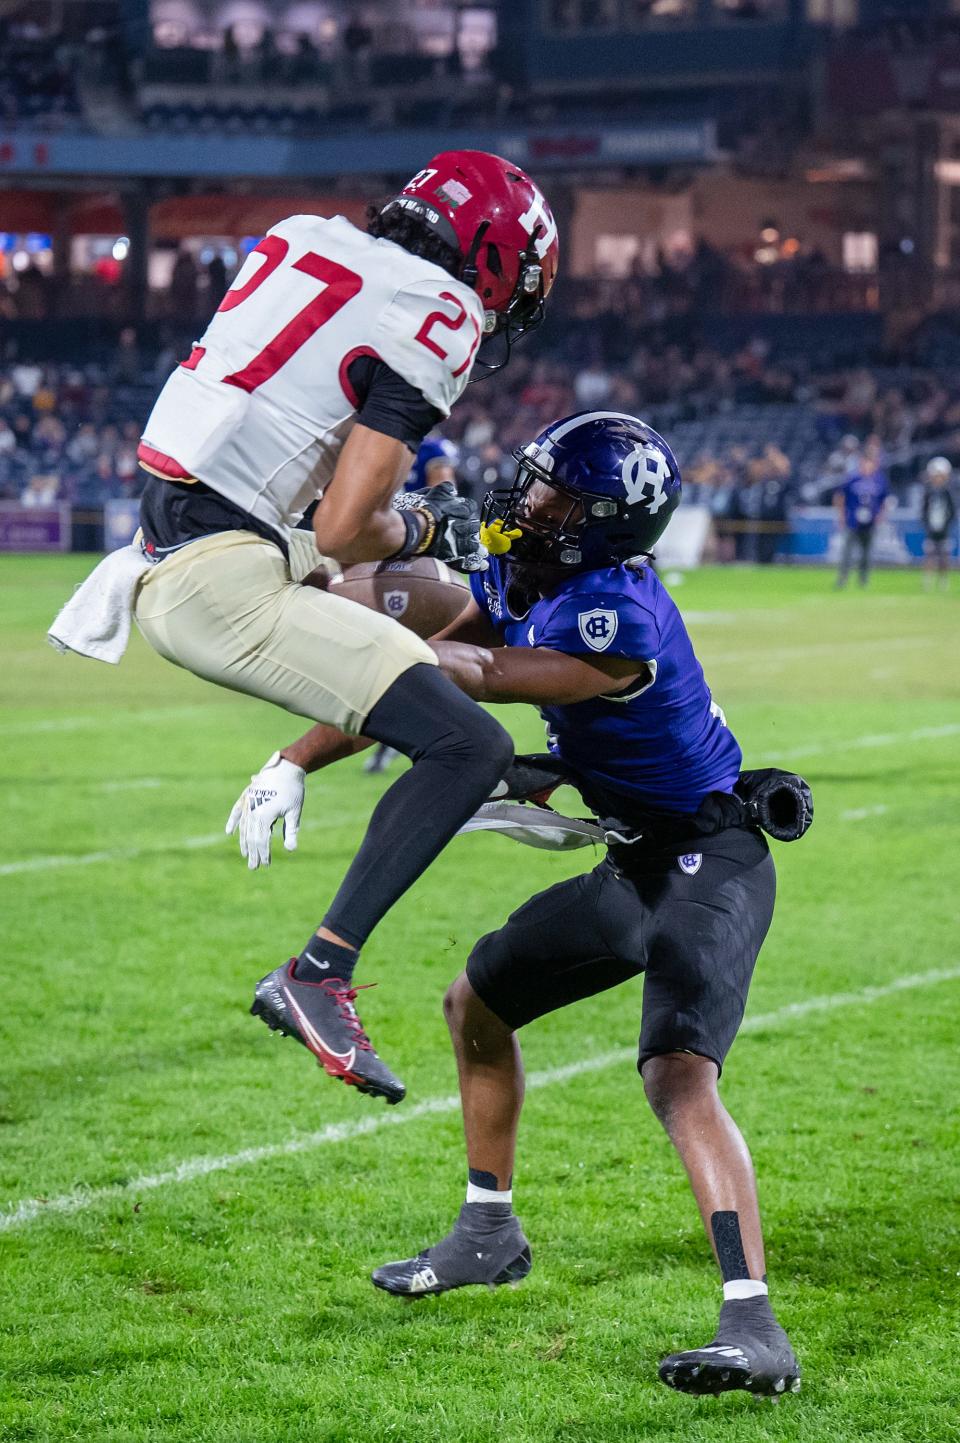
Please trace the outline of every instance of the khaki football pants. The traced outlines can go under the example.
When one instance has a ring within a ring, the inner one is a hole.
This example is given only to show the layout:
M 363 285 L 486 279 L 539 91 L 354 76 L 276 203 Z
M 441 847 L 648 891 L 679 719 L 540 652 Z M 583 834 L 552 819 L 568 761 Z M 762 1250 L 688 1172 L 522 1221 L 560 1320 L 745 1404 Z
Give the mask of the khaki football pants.
M 357 734 L 373 708 L 401 674 L 416 664 L 436 664 L 436 656 L 427 644 L 393 620 L 332 593 L 301 585 L 299 580 L 323 561 L 309 532 L 295 532 L 291 538 L 289 566 L 278 547 L 250 532 L 227 532 L 195 541 L 156 564 L 143 578 L 133 611 L 142 635 L 162 657 L 213 683 L 267 700 L 295 714 Z

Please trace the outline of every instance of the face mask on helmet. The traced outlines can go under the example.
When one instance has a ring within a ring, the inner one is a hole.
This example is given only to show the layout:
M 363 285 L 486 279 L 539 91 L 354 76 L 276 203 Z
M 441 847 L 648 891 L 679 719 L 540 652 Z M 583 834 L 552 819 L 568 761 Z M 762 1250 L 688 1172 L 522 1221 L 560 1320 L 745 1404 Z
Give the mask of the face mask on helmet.
M 544 273 L 536 252 L 538 235 L 534 235 L 526 251 L 519 255 L 517 280 L 511 298 L 503 309 L 497 311 L 486 309 L 484 313 L 484 339 L 475 364 L 472 381 L 483 379 L 507 364 L 514 344 L 541 324 L 544 318 L 545 294 Z M 497 245 L 486 244 L 486 267 L 491 274 L 499 275 L 503 270 Z M 476 289 L 476 272 L 467 260 L 461 279 Z M 497 345 L 499 355 L 495 353 L 492 342 Z
M 550 426 L 535 442 L 514 453 L 518 466 L 512 487 L 490 492 L 484 502 L 482 521 L 488 528 L 499 522 L 498 533 L 521 532 L 509 546 L 509 562 L 518 566 L 546 566 L 572 572 L 614 566 L 650 553 L 680 501 L 681 482 L 678 465 L 665 440 L 633 417 L 588 413 Z

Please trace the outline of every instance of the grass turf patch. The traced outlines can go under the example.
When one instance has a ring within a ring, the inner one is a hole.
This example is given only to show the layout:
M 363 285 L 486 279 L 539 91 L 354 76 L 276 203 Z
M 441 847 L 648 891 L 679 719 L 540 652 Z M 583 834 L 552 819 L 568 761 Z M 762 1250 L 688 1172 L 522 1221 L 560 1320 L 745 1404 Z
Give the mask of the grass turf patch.
M 244 778 L 299 725 L 266 705 L 218 691 L 159 661 L 137 638 L 119 669 L 49 652 L 41 633 L 86 561 L 59 557 L 0 560 L 4 620 L 0 720 L 7 827 L 0 865 L 7 985 L 1 1026 L 0 1196 L 5 1204 L 111 1187 L 108 1199 L 0 1232 L 0 1439 L 240 1443 L 369 1439 L 522 1443 L 626 1443 L 627 1439 L 935 1442 L 957 1437 L 958 1160 L 954 1073 L 960 983 L 949 980 L 744 1031 L 729 1060 L 723 1092 L 755 1151 L 774 1299 L 804 1365 L 804 1392 L 776 1407 L 740 1396 L 698 1401 L 673 1395 L 654 1378 L 660 1355 L 710 1338 L 720 1295 L 686 1180 L 646 1107 L 630 1060 L 530 1092 L 522 1128 L 516 1203 L 534 1247 L 535 1270 L 521 1289 L 473 1290 L 408 1305 L 372 1290 L 369 1269 L 436 1240 L 459 1206 L 465 1165 L 455 1111 L 137 1192 L 130 1179 L 376 1116 L 379 1107 L 325 1081 L 302 1050 L 271 1035 L 245 1014 L 254 980 L 304 941 L 326 904 L 384 785 L 351 762 L 311 781 L 300 852 L 250 876 L 221 827 Z M 780 759 L 806 772 L 816 790 L 817 824 L 801 846 L 776 849 L 781 899 L 751 995 L 751 1016 L 957 964 L 957 597 L 922 596 L 917 575 L 881 572 L 868 592 L 833 595 L 825 572 L 700 571 L 676 590 L 711 684 L 752 765 Z M 365 1023 L 410 1090 L 402 1109 L 453 1093 L 456 1080 L 438 1004 L 474 939 L 533 891 L 580 869 L 585 861 L 520 850 L 501 838 L 473 836 L 456 841 L 378 930 L 364 954 Z M 640 982 L 537 1023 L 523 1040 L 529 1067 L 545 1070 L 633 1045 L 639 1019 Z M 506 714 L 523 748 L 541 745 L 537 717 L 514 708 Z

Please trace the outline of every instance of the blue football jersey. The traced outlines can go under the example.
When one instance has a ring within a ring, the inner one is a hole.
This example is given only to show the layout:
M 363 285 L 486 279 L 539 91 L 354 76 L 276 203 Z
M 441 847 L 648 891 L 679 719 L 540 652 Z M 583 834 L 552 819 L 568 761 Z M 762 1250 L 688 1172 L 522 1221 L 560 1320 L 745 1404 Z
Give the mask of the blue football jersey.
M 621 566 L 577 574 L 546 598 L 536 601 L 522 617 L 510 613 L 506 593 L 507 566 L 494 556 L 487 571 L 470 576 L 474 598 L 510 646 L 544 647 L 572 655 L 609 655 L 646 661 L 653 680 L 622 693 L 568 705 L 541 708 L 554 751 L 586 780 L 629 796 L 638 806 L 679 813 L 695 813 L 709 791 L 731 792 L 739 774 L 743 754 L 710 693 L 678 609 L 654 571 Z
M 879 470 L 872 474 L 864 476 L 855 473 L 841 486 L 846 524 L 850 529 L 874 525 L 882 507 L 889 494 L 889 483 L 885 472 Z

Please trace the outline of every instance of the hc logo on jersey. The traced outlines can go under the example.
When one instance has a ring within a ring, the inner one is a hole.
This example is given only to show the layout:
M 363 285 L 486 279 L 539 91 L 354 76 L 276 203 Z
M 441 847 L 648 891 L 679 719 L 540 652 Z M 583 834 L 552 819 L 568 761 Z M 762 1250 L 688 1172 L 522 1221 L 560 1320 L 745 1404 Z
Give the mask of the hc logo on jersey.
M 702 854 L 698 853 L 687 853 L 678 857 L 678 862 L 682 871 L 688 875 L 694 875 L 699 871 L 702 864 Z
M 393 618 L 398 618 L 406 612 L 409 602 L 409 593 L 405 591 L 389 591 L 384 594 L 384 604 L 386 612 Z
M 624 460 L 621 470 L 621 476 L 629 505 L 644 502 L 650 514 L 656 514 L 668 498 L 664 488 L 671 475 L 667 460 L 658 449 L 637 443 L 632 453 Z
M 618 614 L 615 610 L 596 609 L 580 613 L 578 617 L 578 626 L 581 637 L 590 649 L 600 652 L 610 646 L 616 635 L 618 627 Z

